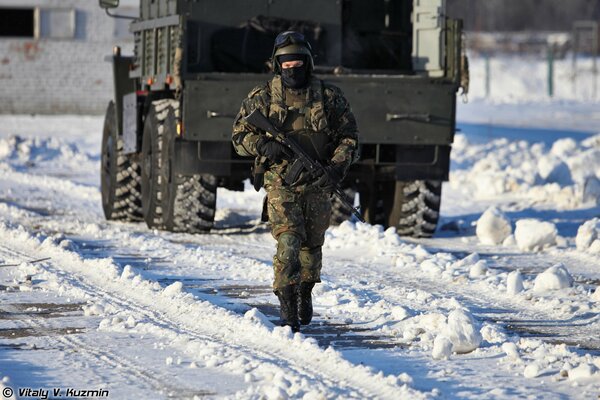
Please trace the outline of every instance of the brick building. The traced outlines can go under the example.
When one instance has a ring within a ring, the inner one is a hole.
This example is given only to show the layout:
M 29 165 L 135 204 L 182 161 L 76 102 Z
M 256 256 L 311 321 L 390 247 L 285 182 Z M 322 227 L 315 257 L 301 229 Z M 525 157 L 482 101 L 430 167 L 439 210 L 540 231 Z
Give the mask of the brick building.
M 102 114 L 112 95 L 112 70 L 109 62 L 104 61 L 104 57 L 111 54 L 114 45 L 122 46 L 124 54 L 132 54 L 133 40 L 128 31 L 130 20 L 110 18 L 98 5 L 98 0 L 0 0 L 0 113 L 59 114 Z M 138 15 L 139 0 L 121 0 L 121 5 L 114 13 L 125 15 Z

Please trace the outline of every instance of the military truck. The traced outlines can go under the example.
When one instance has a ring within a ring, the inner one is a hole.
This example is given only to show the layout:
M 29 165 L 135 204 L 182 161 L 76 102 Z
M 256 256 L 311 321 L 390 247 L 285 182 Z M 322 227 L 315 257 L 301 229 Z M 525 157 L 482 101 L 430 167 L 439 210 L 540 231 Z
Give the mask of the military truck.
M 207 232 L 213 227 L 218 186 L 233 190 L 244 190 L 244 180 L 250 178 L 252 161 L 237 156 L 230 142 L 233 121 L 242 101 L 252 88 L 271 79 L 270 59 L 274 38 L 282 30 L 296 30 L 304 33 L 314 47 L 316 75 L 340 87 L 348 99 L 356 116 L 361 134 L 361 159 L 349 172 L 344 184 L 346 192 L 358 199 L 365 221 L 396 227 L 400 235 L 428 237 L 434 233 L 439 217 L 442 182 L 448 179 L 451 146 L 455 131 L 456 97 L 461 85 L 465 91 L 466 64 L 462 49 L 462 22 L 445 17 L 445 0 L 220 0 L 140 0 L 140 15 L 129 25 L 135 41 L 133 55 L 125 56 L 118 47 L 113 50 L 114 98 L 107 106 L 102 143 L 101 188 L 104 213 L 108 220 L 145 220 L 148 227 L 183 232 Z M 350 216 L 350 212 L 334 200 L 332 222 L 339 223 Z M 118 13 L 119 0 L 98 0 L 109 15 Z

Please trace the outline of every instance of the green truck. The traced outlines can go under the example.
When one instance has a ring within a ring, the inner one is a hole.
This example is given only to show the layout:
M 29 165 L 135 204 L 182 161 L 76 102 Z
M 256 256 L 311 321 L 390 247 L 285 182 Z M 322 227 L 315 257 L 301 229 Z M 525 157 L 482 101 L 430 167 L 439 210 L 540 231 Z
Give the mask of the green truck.
M 316 75 L 340 87 L 350 102 L 357 119 L 361 135 L 361 160 L 350 169 L 344 184 L 345 193 L 358 199 L 364 219 L 370 223 L 396 227 L 401 236 L 430 237 L 436 229 L 441 201 L 441 183 L 448 179 L 451 146 L 455 132 L 456 97 L 460 88 L 467 90 L 468 67 L 463 50 L 462 22 L 445 17 L 445 0 L 220 0 L 141 0 L 139 17 L 131 21 L 130 30 L 134 38 L 134 55 L 123 55 L 118 47 L 113 48 L 114 98 L 107 107 L 102 143 L 101 186 L 103 210 L 108 220 L 145 221 L 150 228 L 195 233 L 210 231 L 214 223 L 217 187 L 243 191 L 245 180 L 251 177 L 252 160 L 237 156 L 230 142 L 232 124 L 241 103 L 251 89 L 271 79 L 269 60 L 275 35 L 284 30 L 299 30 L 310 40 L 314 50 Z M 350 211 L 334 200 L 333 224 L 350 217 Z M 117 18 L 119 0 L 100 0 L 100 6 Z

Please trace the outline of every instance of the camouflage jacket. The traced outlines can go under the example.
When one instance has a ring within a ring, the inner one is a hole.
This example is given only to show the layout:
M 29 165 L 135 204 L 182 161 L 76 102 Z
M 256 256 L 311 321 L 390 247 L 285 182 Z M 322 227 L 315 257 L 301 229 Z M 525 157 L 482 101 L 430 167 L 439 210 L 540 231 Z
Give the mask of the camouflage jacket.
M 354 116 L 348 103 L 340 89 L 317 78 L 312 78 L 308 89 L 305 119 L 305 128 L 317 132 L 326 133 L 333 146 L 333 150 L 330 162 L 336 164 L 341 163 L 347 166 L 358 160 L 358 130 Z M 282 128 L 288 114 L 288 109 L 284 100 L 286 89 L 282 86 L 280 76 L 276 75 L 273 79 L 266 84 L 254 88 L 243 102 L 240 110 L 234 122 L 232 139 L 235 150 L 239 155 L 257 157 L 256 143 L 261 135 L 266 133 L 245 122 L 244 118 L 257 108 L 263 115 L 268 116 L 276 127 Z M 282 163 L 270 165 L 264 177 L 264 184 L 265 188 L 283 186 L 282 177 L 288 165 L 285 159 Z M 304 189 L 298 186 L 298 190 Z

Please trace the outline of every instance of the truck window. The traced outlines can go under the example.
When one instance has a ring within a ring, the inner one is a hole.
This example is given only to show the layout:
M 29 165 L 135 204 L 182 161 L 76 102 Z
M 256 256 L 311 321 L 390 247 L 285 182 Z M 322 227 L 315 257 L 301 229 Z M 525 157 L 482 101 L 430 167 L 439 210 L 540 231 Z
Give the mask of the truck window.
M 405 71 L 410 71 L 412 67 L 411 53 L 412 41 L 412 26 L 411 21 L 412 1 L 376 0 L 344 0 L 342 14 L 342 32 L 343 36 L 342 51 L 342 65 L 348 68 Z

